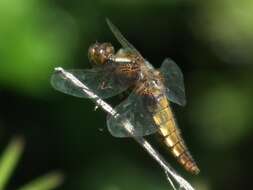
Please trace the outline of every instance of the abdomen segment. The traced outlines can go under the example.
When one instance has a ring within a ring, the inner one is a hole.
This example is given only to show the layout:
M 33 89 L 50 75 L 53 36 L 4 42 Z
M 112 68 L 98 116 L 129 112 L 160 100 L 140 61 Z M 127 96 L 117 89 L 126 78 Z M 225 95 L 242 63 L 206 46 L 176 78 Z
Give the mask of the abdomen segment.
M 169 147 L 170 152 L 174 155 L 180 164 L 188 171 L 194 174 L 198 174 L 199 173 L 199 169 L 196 164 L 189 152 L 180 134 L 180 132 L 176 125 L 175 118 L 174 120 L 173 114 L 170 108 L 169 103 L 166 97 L 162 97 L 159 101 L 159 106 L 156 106 L 160 108 L 159 110 L 157 107 L 157 111 L 153 114 L 153 119 L 155 123 L 159 128 L 159 133 L 167 147 Z

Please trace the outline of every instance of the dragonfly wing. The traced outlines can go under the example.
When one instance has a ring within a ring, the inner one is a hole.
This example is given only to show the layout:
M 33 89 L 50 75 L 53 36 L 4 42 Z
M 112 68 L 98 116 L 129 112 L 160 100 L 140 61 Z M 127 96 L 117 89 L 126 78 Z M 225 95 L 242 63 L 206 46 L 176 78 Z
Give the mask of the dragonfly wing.
M 107 18 L 106 21 L 110 29 L 114 35 L 115 37 L 119 42 L 125 50 L 136 54 L 140 56 L 141 56 L 141 55 L 137 49 L 129 42 L 128 41 L 122 34 L 116 26 Z
M 105 70 L 93 69 L 89 69 L 85 70 L 68 70 L 66 71 L 72 74 L 89 88 L 102 99 L 108 98 L 112 96 L 114 96 L 124 91 L 128 88 L 130 84 L 125 81 L 124 82 L 120 81 L 118 77 L 115 76 L 113 72 L 106 72 Z M 82 98 L 89 98 L 82 90 L 81 88 L 73 85 L 71 81 L 67 80 L 61 73 L 56 71 L 57 72 L 54 72 L 51 78 L 51 83 L 53 87 L 57 90 L 70 95 Z
M 108 116 L 107 121 L 107 126 L 110 133 L 115 137 L 119 137 L 144 136 L 149 135 L 155 133 L 158 129 L 154 123 L 153 122 L 152 117 L 152 113 L 149 112 L 145 103 L 145 97 L 141 96 L 137 96 L 133 92 L 127 99 L 117 106 L 115 108 L 117 112 L 120 115 L 116 118 L 112 117 L 113 116 Z M 133 127 L 132 130 L 132 134 L 130 134 L 123 128 L 125 127 L 123 123 L 126 119 L 131 123 Z
M 182 106 L 185 106 L 186 104 L 185 90 L 184 83 L 183 75 L 181 70 L 174 61 L 168 58 L 166 58 L 163 62 L 161 67 L 160 70 L 160 71 L 163 76 L 165 81 L 166 93 L 169 100 Z

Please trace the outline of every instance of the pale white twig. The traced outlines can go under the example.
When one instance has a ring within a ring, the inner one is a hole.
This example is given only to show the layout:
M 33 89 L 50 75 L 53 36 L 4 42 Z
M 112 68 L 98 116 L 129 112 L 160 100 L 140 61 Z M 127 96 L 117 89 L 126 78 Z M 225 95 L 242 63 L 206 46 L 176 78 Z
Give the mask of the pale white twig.
M 125 130 L 130 134 L 132 138 L 142 146 L 157 162 L 163 169 L 166 174 L 168 180 L 172 186 L 174 190 L 176 190 L 176 189 L 172 181 L 173 178 L 178 184 L 180 189 L 181 188 L 182 188 L 186 190 L 194 190 L 194 188 L 183 178 L 179 175 L 177 173 L 165 160 L 151 145 L 145 138 L 141 137 L 137 137 L 133 135 L 133 130 L 134 128 L 132 124 L 125 117 L 125 120 L 121 121 L 123 125 Z M 64 78 L 70 82 L 75 86 L 80 89 L 87 95 L 88 95 L 95 104 L 100 107 L 106 112 L 115 118 L 119 116 L 115 109 L 114 109 L 108 104 L 98 96 L 90 89 L 73 75 L 62 68 L 61 67 L 57 67 L 56 69 L 55 67 L 55 72 L 60 72 Z

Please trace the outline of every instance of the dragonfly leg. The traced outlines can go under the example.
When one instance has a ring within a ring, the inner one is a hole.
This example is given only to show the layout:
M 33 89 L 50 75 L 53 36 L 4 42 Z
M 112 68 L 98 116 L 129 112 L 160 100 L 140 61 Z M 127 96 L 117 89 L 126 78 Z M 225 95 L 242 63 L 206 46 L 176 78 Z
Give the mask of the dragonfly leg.
M 112 89 L 112 85 L 111 87 L 106 81 L 104 81 L 97 87 L 102 90 L 108 89 Z

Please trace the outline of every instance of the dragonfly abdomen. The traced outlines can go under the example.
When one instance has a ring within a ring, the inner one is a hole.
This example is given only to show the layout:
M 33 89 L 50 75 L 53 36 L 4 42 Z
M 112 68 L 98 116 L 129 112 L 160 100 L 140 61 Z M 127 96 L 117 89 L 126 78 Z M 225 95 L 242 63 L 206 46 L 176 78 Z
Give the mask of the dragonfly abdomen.
M 153 118 L 153 119 L 155 123 L 159 128 L 159 133 L 167 147 L 169 147 L 170 152 L 174 155 L 180 164 L 188 171 L 195 174 L 199 173 L 199 170 L 195 162 L 189 152 L 180 134 L 180 133 L 179 129 L 178 129 L 172 112 L 170 108 L 169 103 L 166 97 L 162 97 L 159 101 L 159 106 L 157 107 L 163 108 L 154 113 Z

